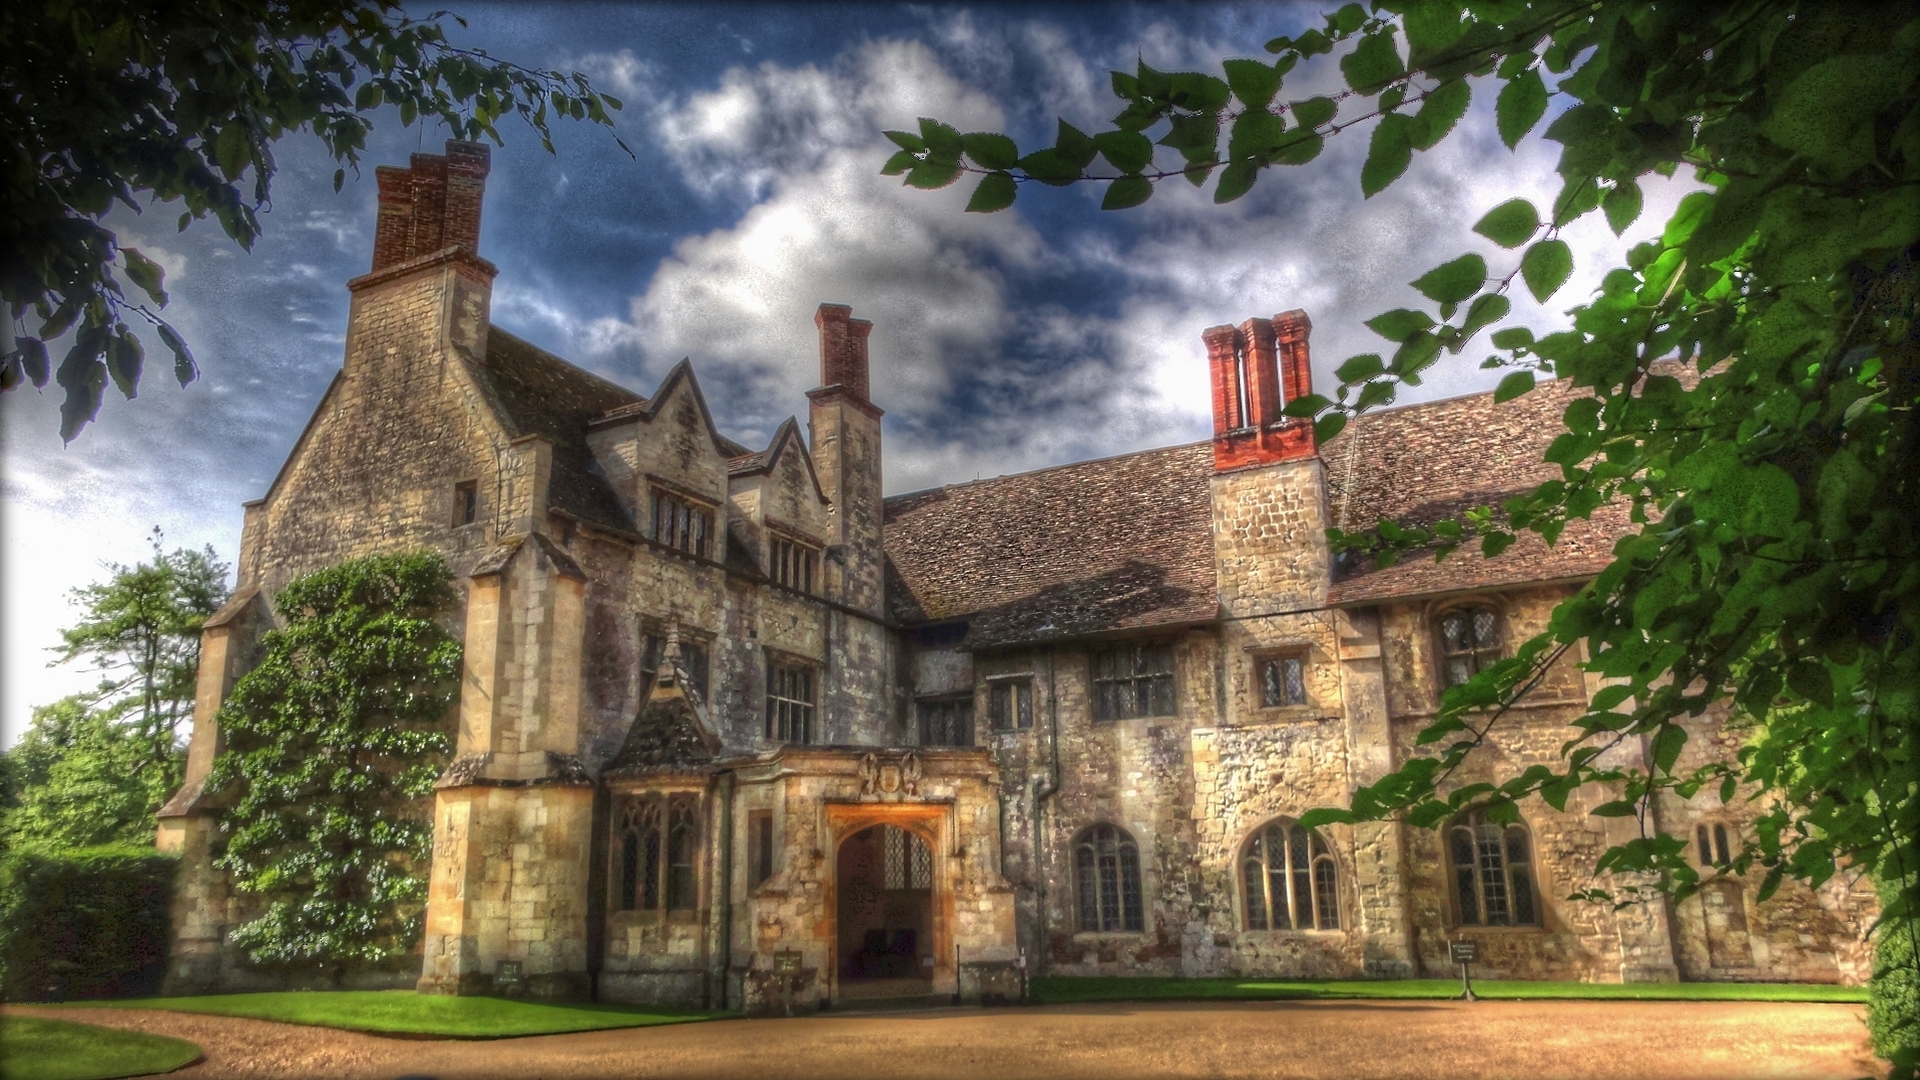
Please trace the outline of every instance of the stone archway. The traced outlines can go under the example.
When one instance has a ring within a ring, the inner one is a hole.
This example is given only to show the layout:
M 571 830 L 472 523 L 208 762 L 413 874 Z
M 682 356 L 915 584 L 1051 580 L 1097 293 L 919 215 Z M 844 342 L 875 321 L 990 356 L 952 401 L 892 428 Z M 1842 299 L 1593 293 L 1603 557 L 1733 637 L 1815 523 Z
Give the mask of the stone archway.
M 944 857 L 948 809 L 945 805 L 896 803 L 828 806 L 834 842 L 832 895 L 828 906 L 833 925 L 827 935 L 834 948 L 833 974 L 839 999 L 920 997 L 954 990 L 951 920 L 953 903 L 950 860 Z

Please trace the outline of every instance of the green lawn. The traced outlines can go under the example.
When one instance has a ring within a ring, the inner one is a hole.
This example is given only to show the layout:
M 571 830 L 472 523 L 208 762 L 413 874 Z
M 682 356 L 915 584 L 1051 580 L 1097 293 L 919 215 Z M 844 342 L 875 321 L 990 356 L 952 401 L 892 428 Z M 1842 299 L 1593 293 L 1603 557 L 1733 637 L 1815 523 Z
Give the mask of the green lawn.
M 1444 999 L 1459 996 L 1462 987 L 1458 979 L 1367 980 L 1247 980 L 1216 978 L 1042 977 L 1032 979 L 1031 992 L 1037 1002 L 1055 1004 L 1103 1001 L 1144 1001 L 1151 1000 Z M 1698 983 L 1641 983 L 1619 984 L 1503 980 L 1473 981 L 1476 997 L 1507 1000 L 1525 999 L 1823 1002 L 1865 1003 L 1867 988 L 1798 984 Z
M 728 1015 L 716 1012 L 620 1005 L 536 1002 L 489 997 L 426 995 L 407 990 L 386 991 L 307 991 L 234 994 L 69 1003 L 68 1008 L 106 1007 L 162 1009 L 242 1017 L 377 1033 L 426 1035 L 459 1038 L 498 1038 L 687 1022 Z
M 50 1019 L 10 1016 L 0 1022 L 0 1053 L 8 1080 L 108 1080 L 167 1072 L 199 1059 L 200 1047 L 182 1040 Z

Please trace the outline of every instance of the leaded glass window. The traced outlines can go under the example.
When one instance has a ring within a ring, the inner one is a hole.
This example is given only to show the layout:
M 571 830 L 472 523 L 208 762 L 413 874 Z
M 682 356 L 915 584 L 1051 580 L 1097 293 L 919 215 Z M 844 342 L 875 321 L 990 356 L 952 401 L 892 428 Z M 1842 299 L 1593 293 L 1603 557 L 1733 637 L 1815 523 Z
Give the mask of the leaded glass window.
M 1469 681 L 1477 673 L 1501 658 L 1503 652 L 1499 617 L 1492 607 L 1473 605 L 1453 608 L 1440 615 L 1438 625 L 1438 640 L 1442 681 L 1443 686 L 1459 685 Z
M 1172 648 L 1165 644 L 1134 643 L 1095 651 L 1092 658 L 1093 718 L 1102 721 L 1176 715 Z
M 616 911 L 690 911 L 698 907 L 699 800 L 693 795 L 655 796 L 625 799 L 616 816 L 613 875 Z
M 1339 929 L 1338 874 L 1336 862 L 1321 835 L 1283 817 L 1260 828 L 1249 840 L 1242 858 L 1246 927 L 1251 930 L 1332 930 Z
M 1308 703 L 1306 687 L 1306 657 L 1302 655 L 1281 655 L 1260 658 L 1257 662 L 1262 707 L 1269 708 L 1304 705 Z
M 1080 832 L 1074 843 L 1075 873 L 1079 915 L 1079 929 L 1084 932 L 1139 932 L 1143 929 L 1142 894 L 1138 848 L 1128 833 L 1111 825 L 1100 824 Z
M 885 889 L 891 890 L 925 890 L 932 888 L 932 862 L 931 849 L 923 839 L 909 831 L 895 826 L 883 826 L 882 848 Z
M 1461 925 L 1504 926 L 1532 926 L 1540 924 L 1540 911 L 1534 886 L 1530 836 L 1523 824 L 1502 825 L 1485 820 L 1481 810 L 1472 810 L 1457 816 L 1446 827 L 1446 841 L 1452 886 Z

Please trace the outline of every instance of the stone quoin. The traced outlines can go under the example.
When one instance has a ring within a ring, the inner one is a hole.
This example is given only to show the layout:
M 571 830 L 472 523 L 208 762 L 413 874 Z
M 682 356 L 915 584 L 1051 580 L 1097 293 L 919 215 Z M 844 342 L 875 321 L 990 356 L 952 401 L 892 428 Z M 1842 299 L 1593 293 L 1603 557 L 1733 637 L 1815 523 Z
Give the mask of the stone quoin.
M 771 1010 L 894 996 L 1015 998 L 1030 974 L 1451 978 L 1450 942 L 1473 940 L 1484 979 L 1865 981 L 1872 893 L 1843 873 L 1816 891 L 1792 882 L 1761 904 L 1753 880 L 1721 879 L 1690 900 L 1615 909 L 1566 899 L 1594 884 L 1594 857 L 1635 825 L 1587 813 L 1616 793 L 1586 787 L 1560 812 L 1529 801 L 1516 827 L 1464 815 L 1436 832 L 1388 822 L 1303 831 L 1293 822 L 1407 761 L 1443 690 L 1542 628 L 1555 604 L 1604 566 L 1626 516 L 1606 507 L 1548 547 L 1527 535 L 1500 557 L 1413 558 L 1388 568 L 1330 555 L 1324 530 L 1443 516 L 1532 487 L 1569 392 L 1552 384 L 1504 405 L 1485 394 L 1370 413 L 1323 446 L 1283 406 L 1310 391 L 1309 318 L 1298 310 L 1201 333 L 1216 422 L 1209 440 L 886 498 L 881 411 L 870 398 L 869 324 L 838 303 L 818 306 L 821 384 L 758 451 L 720 433 L 688 361 L 645 397 L 566 363 L 489 322 L 494 267 L 477 252 L 488 149 L 459 142 L 380 172 L 373 268 L 353 281 L 344 362 L 268 492 L 246 506 L 234 599 L 206 625 L 187 781 L 161 814 L 160 845 L 182 855 L 168 991 L 276 989 L 289 977 L 251 964 L 226 936 L 259 909 L 212 864 L 219 808 L 203 786 L 221 745 L 216 713 L 274 621 L 270 597 L 293 578 L 365 553 L 432 548 L 455 570 L 460 606 L 448 619 L 465 646 L 455 755 L 430 800 L 435 833 L 423 942 L 403 965 L 355 973 L 353 985 Z M 1597 684 L 1569 655 L 1526 697 L 1457 784 L 1551 762 Z M 1759 806 L 1662 793 L 1652 821 L 1710 867 L 1736 849 Z M 1712 715 L 1694 722 L 1695 763 L 1734 753 L 1739 738 Z M 1632 742 L 1609 751 L 1626 767 L 1644 762 Z

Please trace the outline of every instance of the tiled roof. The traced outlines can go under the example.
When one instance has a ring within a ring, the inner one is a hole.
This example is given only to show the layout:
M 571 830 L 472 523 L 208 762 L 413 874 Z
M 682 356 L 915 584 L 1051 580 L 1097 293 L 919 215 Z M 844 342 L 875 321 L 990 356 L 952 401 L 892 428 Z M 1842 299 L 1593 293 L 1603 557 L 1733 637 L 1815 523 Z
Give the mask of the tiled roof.
M 645 407 L 642 395 L 595 376 L 494 326 L 489 331 L 486 361 L 471 368 L 514 437 L 541 435 L 552 441 L 554 457 L 548 504 L 583 519 L 629 530 L 633 525 L 605 481 L 592 466 L 592 455 L 586 440 L 588 422 L 612 411 Z
M 1155 450 L 893 497 L 885 500 L 884 543 L 889 562 L 887 588 L 891 617 L 908 624 L 967 619 L 969 647 L 1053 639 L 1116 630 L 1212 621 L 1218 613 L 1210 498 L 1212 447 L 1205 443 Z
M 1327 472 L 1330 523 L 1338 528 L 1359 530 L 1386 516 L 1402 523 L 1427 524 L 1484 503 L 1498 508 L 1504 499 L 1561 475 L 1559 467 L 1542 460 L 1548 444 L 1564 429 L 1560 416 L 1576 393 L 1563 383 L 1549 382 L 1513 401 L 1496 405 L 1490 392 L 1362 415 L 1320 450 Z M 1591 576 L 1607 565 L 1615 538 L 1630 529 L 1625 507 L 1608 505 L 1588 520 L 1572 522 L 1551 549 L 1534 534 L 1524 532 L 1506 552 L 1490 560 L 1479 554 L 1477 544 L 1467 544 L 1437 564 L 1430 555 L 1414 553 L 1384 570 L 1366 562 L 1337 576 L 1330 599 L 1337 604 Z

